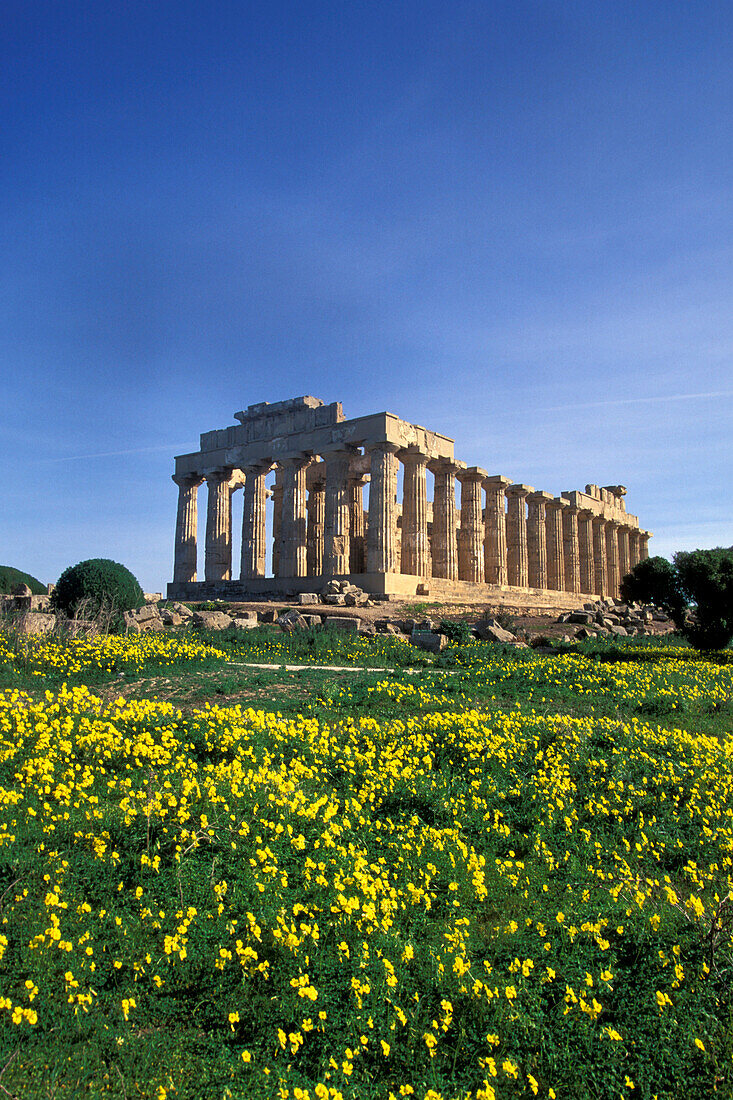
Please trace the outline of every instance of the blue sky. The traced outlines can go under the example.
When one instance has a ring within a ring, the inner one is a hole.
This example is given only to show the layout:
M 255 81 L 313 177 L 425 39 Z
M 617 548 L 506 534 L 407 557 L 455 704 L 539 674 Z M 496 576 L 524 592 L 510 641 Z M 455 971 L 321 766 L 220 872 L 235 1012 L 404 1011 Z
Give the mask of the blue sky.
M 7 0 L 0 46 L 0 208 L 1 454 L 5 475 L 0 564 L 18 565 L 47 582 L 82 557 L 109 556 L 128 565 L 150 591 L 170 580 L 177 490 L 170 480 L 174 454 L 197 449 L 199 432 L 226 425 L 247 404 L 308 393 L 343 402 L 347 417 L 385 409 L 454 437 L 458 458 L 555 493 L 591 482 L 627 484 L 627 505 L 655 535 L 651 552 L 733 543 L 732 446 L 733 7 L 729 3 L 519 0 L 508 2 L 332 2 L 293 3 Z

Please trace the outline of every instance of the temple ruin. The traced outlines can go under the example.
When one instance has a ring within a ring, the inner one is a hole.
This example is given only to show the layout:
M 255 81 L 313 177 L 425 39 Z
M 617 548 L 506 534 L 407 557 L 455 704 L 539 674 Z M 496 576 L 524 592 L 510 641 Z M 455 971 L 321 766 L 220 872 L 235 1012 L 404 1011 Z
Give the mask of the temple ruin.
M 625 487 L 586 485 L 585 491 L 566 491 L 557 496 L 455 459 L 454 440 L 385 412 L 345 420 L 341 405 L 306 396 L 272 404 L 262 402 L 234 415 L 239 424 L 201 434 L 199 451 L 176 457 L 173 479 L 179 487 L 174 573 L 167 596 L 178 599 L 276 597 L 306 591 L 320 591 L 331 577 L 348 579 L 373 595 L 520 603 L 532 606 L 572 606 L 590 598 L 617 596 L 622 575 L 647 555 L 650 532 L 640 529 L 637 517 L 625 511 Z M 197 491 L 205 481 L 207 486 L 204 580 L 198 581 Z M 241 559 L 235 572 L 232 549 L 233 499 L 242 488 Z M 433 478 L 433 501 L 428 501 L 428 472 Z M 402 494 L 398 498 L 398 467 L 402 467 Z M 456 503 L 456 481 L 460 486 L 460 503 Z

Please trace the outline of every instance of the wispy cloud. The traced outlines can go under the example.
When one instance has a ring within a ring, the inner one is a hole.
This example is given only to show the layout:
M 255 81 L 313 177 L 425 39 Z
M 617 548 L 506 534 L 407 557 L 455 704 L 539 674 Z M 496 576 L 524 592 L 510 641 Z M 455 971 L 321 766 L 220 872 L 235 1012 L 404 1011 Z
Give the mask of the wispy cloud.
M 593 402 L 567 404 L 543 407 L 539 411 L 547 412 L 560 411 L 571 409 L 603 408 L 611 406 L 620 406 L 698 400 L 706 400 L 733 397 L 733 390 L 726 391 L 715 391 L 700 393 L 677 394 L 669 395 L 605 400 Z
M 55 463 L 61 462 L 87 460 L 111 457 L 127 456 L 151 453 L 167 452 L 173 455 L 179 453 L 187 453 L 187 448 L 191 447 L 191 441 L 184 443 L 178 443 L 164 444 L 140 448 L 103 452 L 58 456 L 47 458 L 40 461 Z

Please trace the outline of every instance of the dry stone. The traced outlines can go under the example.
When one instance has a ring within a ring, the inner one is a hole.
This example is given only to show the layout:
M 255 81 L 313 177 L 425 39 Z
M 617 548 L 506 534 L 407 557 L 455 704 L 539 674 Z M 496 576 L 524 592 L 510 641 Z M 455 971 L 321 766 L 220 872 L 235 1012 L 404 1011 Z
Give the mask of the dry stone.
M 324 628 L 331 628 L 343 631 L 347 633 L 358 633 L 362 622 L 360 618 L 352 616 L 326 616 L 323 621 Z
M 215 631 L 221 631 L 226 629 L 232 625 L 232 618 L 227 614 L 220 611 L 196 611 L 193 615 L 193 624 L 200 629 Z
M 442 651 L 447 644 L 447 638 L 445 635 L 420 631 L 416 631 L 411 634 L 409 639 L 411 644 L 423 650 L 434 653 L 438 653 Z
M 16 620 L 16 626 L 20 633 L 28 635 L 44 635 L 52 632 L 56 625 L 56 619 L 54 615 L 28 611 Z

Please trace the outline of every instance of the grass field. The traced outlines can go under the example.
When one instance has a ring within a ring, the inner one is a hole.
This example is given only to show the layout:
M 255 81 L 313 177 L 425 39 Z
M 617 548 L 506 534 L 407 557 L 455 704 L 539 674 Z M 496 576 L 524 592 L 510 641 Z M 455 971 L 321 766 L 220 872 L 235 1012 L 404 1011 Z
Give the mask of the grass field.
M 398 640 L 256 631 L 204 639 L 155 635 L 62 643 L 0 636 L 0 1095 L 24 1097 L 334 1098 L 628 1098 L 733 1096 L 733 1031 L 731 1027 L 733 823 L 733 651 L 705 658 L 675 641 L 590 645 L 548 656 L 473 643 L 432 658 Z M 312 664 L 302 673 L 245 668 L 246 662 Z M 317 664 L 369 665 L 373 671 L 324 674 Z

